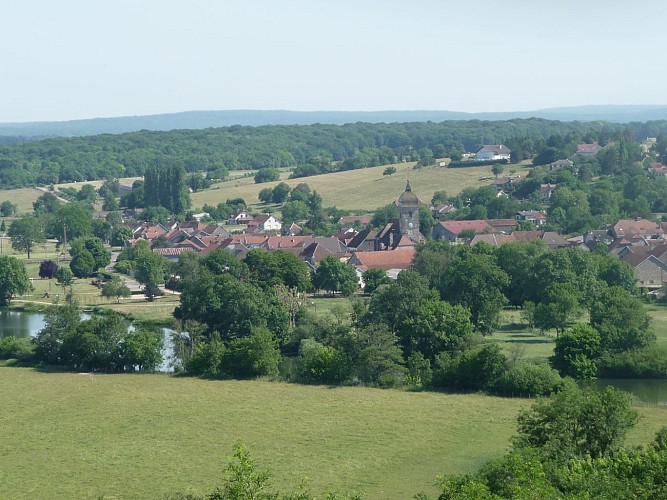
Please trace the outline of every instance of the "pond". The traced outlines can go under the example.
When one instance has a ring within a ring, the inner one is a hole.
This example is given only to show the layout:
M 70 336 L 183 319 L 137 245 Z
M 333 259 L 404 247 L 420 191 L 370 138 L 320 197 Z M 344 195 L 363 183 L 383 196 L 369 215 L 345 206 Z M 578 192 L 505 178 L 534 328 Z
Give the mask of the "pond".
M 625 391 L 631 394 L 636 405 L 643 406 L 655 406 L 667 408 L 667 380 L 663 379 L 598 379 L 584 384 L 586 386 L 601 390 L 610 385 L 615 388 Z
M 8 336 L 13 336 L 18 338 L 27 337 L 34 337 L 45 325 L 45 315 L 40 313 L 32 313 L 16 311 L 0 311 L 0 338 Z M 171 335 L 175 331 L 168 328 L 160 328 L 161 332 L 164 336 L 163 363 L 158 367 L 158 371 L 165 372 L 169 372 L 173 371 L 173 346 L 171 342 Z M 82 313 L 82 319 L 90 319 L 90 314 Z
M 667 380 L 629 379 L 599 379 L 584 384 L 602 390 L 608 385 L 629 392 L 633 397 L 637 405 L 667 407 Z M 33 337 L 45 326 L 44 315 L 39 313 L 32 313 L 13 311 L 0 311 L 0 338 L 7 336 L 24 337 Z M 168 328 L 160 328 L 164 338 L 163 363 L 157 370 L 167 372 L 173 371 L 173 346 L 171 342 L 171 335 L 175 331 Z M 91 316 L 83 313 L 82 318 L 86 319 Z

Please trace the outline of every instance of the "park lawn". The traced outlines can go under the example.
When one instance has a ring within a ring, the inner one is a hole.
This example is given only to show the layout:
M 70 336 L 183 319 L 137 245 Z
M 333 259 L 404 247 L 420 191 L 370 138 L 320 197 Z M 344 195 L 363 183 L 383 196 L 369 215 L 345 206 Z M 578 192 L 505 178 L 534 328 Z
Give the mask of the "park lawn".
M 91 284 L 92 278 L 78 279 L 73 280 L 73 294 L 80 307 L 86 309 L 99 308 L 110 309 L 126 315 L 131 314 L 133 319 L 145 321 L 167 321 L 172 318 L 175 307 L 179 304 L 180 296 L 169 291 L 152 302 L 148 302 L 143 294 L 134 294 L 129 298 L 121 298 L 119 304 L 117 298 L 106 298 L 101 295 L 101 289 Z M 38 308 L 63 303 L 69 288 L 65 291 L 57 283 L 56 279 L 40 279 L 38 275 L 39 267 L 39 262 L 32 258 L 25 266 L 33 287 L 26 295 L 18 296 L 12 301 L 11 306 L 15 308 L 23 308 L 27 305 Z M 68 266 L 69 262 L 61 260 L 59 264 Z
M 201 207 L 205 204 L 215 205 L 231 198 L 243 198 L 253 209 L 262 210 L 258 198 L 259 191 L 267 187 L 273 187 L 279 182 L 285 182 L 293 187 L 300 183 L 306 183 L 323 197 L 323 207 L 334 206 L 340 209 L 364 211 L 370 211 L 393 202 L 404 191 L 406 182 L 409 178 L 412 189 L 422 200 L 429 202 L 435 191 L 444 190 L 450 195 L 455 195 L 467 187 L 479 187 L 490 184 L 493 179 L 490 166 L 459 168 L 430 167 L 418 169 L 413 169 L 414 163 L 401 163 L 393 165 L 398 171 L 390 176 L 382 175 L 386 166 L 373 167 L 288 180 L 289 172 L 282 172 L 280 181 L 260 184 L 255 184 L 252 177 L 237 179 L 216 184 L 209 189 L 192 194 L 193 207 Z M 515 168 L 522 170 L 521 166 Z
M 270 469 L 272 489 L 294 490 L 305 477 L 310 490 L 318 495 L 326 491 L 360 492 L 367 499 L 406 499 L 421 491 L 433 495 L 436 475 L 472 472 L 488 459 L 501 456 L 508 448 L 519 411 L 529 405 L 531 400 L 490 397 L 476 394 L 454 395 L 350 387 L 332 388 L 263 381 L 209 381 L 165 375 L 109 375 L 41 372 L 33 369 L 0 367 L 0 397 L 4 403 L 0 418 L 4 436 L 0 444 L 0 480 L 5 498 L 161 498 L 172 492 L 210 493 L 216 484 L 236 442 L 243 441 L 261 469 Z M 642 418 L 627 440 L 630 445 L 647 443 L 664 423 L 665 409 L 638 408 Z

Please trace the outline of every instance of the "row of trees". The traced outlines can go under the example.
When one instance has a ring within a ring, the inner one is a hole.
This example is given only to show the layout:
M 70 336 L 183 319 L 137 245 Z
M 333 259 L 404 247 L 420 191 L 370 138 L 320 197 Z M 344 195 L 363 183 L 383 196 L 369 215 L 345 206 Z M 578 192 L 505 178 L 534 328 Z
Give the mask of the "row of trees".
M 630 129 L 635 138 L 664 135 L 667 130 L 667 121 L 621 125 L 598 122 L 564 122 L 535 119 L 504 121 L 461 121 L 378 124 L 360 123 L 343 125 L 273 126 L 250 127 L 236 126 L 202 130 L 177 130 L 165 132 L 144 131 L 114 135 L 47 139 L 17 144 L 0 145 L 0 187 L 7 188 L 99 179 L 142 176 L 147 168 L 157 167 L 182 169 L 187 172 L 269 168 L 296 168 L 295 176 L 312 175 L 326 170 L 359 168 L 405 160 L 418 161 L 432 157 L 456 157 L 466 151 L 474 151 L 484 144 L 505 144 L 515 152 L 516 159 L 528 158 L 543 148 L 548 138 L 556 136 L 573 137 L 580 142 L 600 141 L 603 145 Z

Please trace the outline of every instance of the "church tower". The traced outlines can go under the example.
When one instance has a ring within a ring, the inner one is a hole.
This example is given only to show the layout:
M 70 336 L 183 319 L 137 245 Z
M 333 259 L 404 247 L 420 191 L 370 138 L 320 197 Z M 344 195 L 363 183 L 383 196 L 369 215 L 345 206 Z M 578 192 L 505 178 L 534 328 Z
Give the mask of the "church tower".
M 408 179 L 405 190 L 405 192 L 400 196 L 397 204 L 399 213 L 399 233 L 406 236 L 415 241 L 419 241 L 420 237 L 419 224 L 419 213 L 420 201 L 416 195 L 412 192 L 410 184 Z

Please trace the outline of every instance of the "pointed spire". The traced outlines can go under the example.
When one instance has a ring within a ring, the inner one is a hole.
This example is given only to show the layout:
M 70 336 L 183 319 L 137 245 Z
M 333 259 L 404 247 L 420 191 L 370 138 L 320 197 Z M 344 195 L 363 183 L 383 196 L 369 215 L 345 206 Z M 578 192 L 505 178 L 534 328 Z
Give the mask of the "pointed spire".
M 408 178 L 406 185 L 405 191 L 407 192 L 411 191 L 411 188 L 410 183 Z

